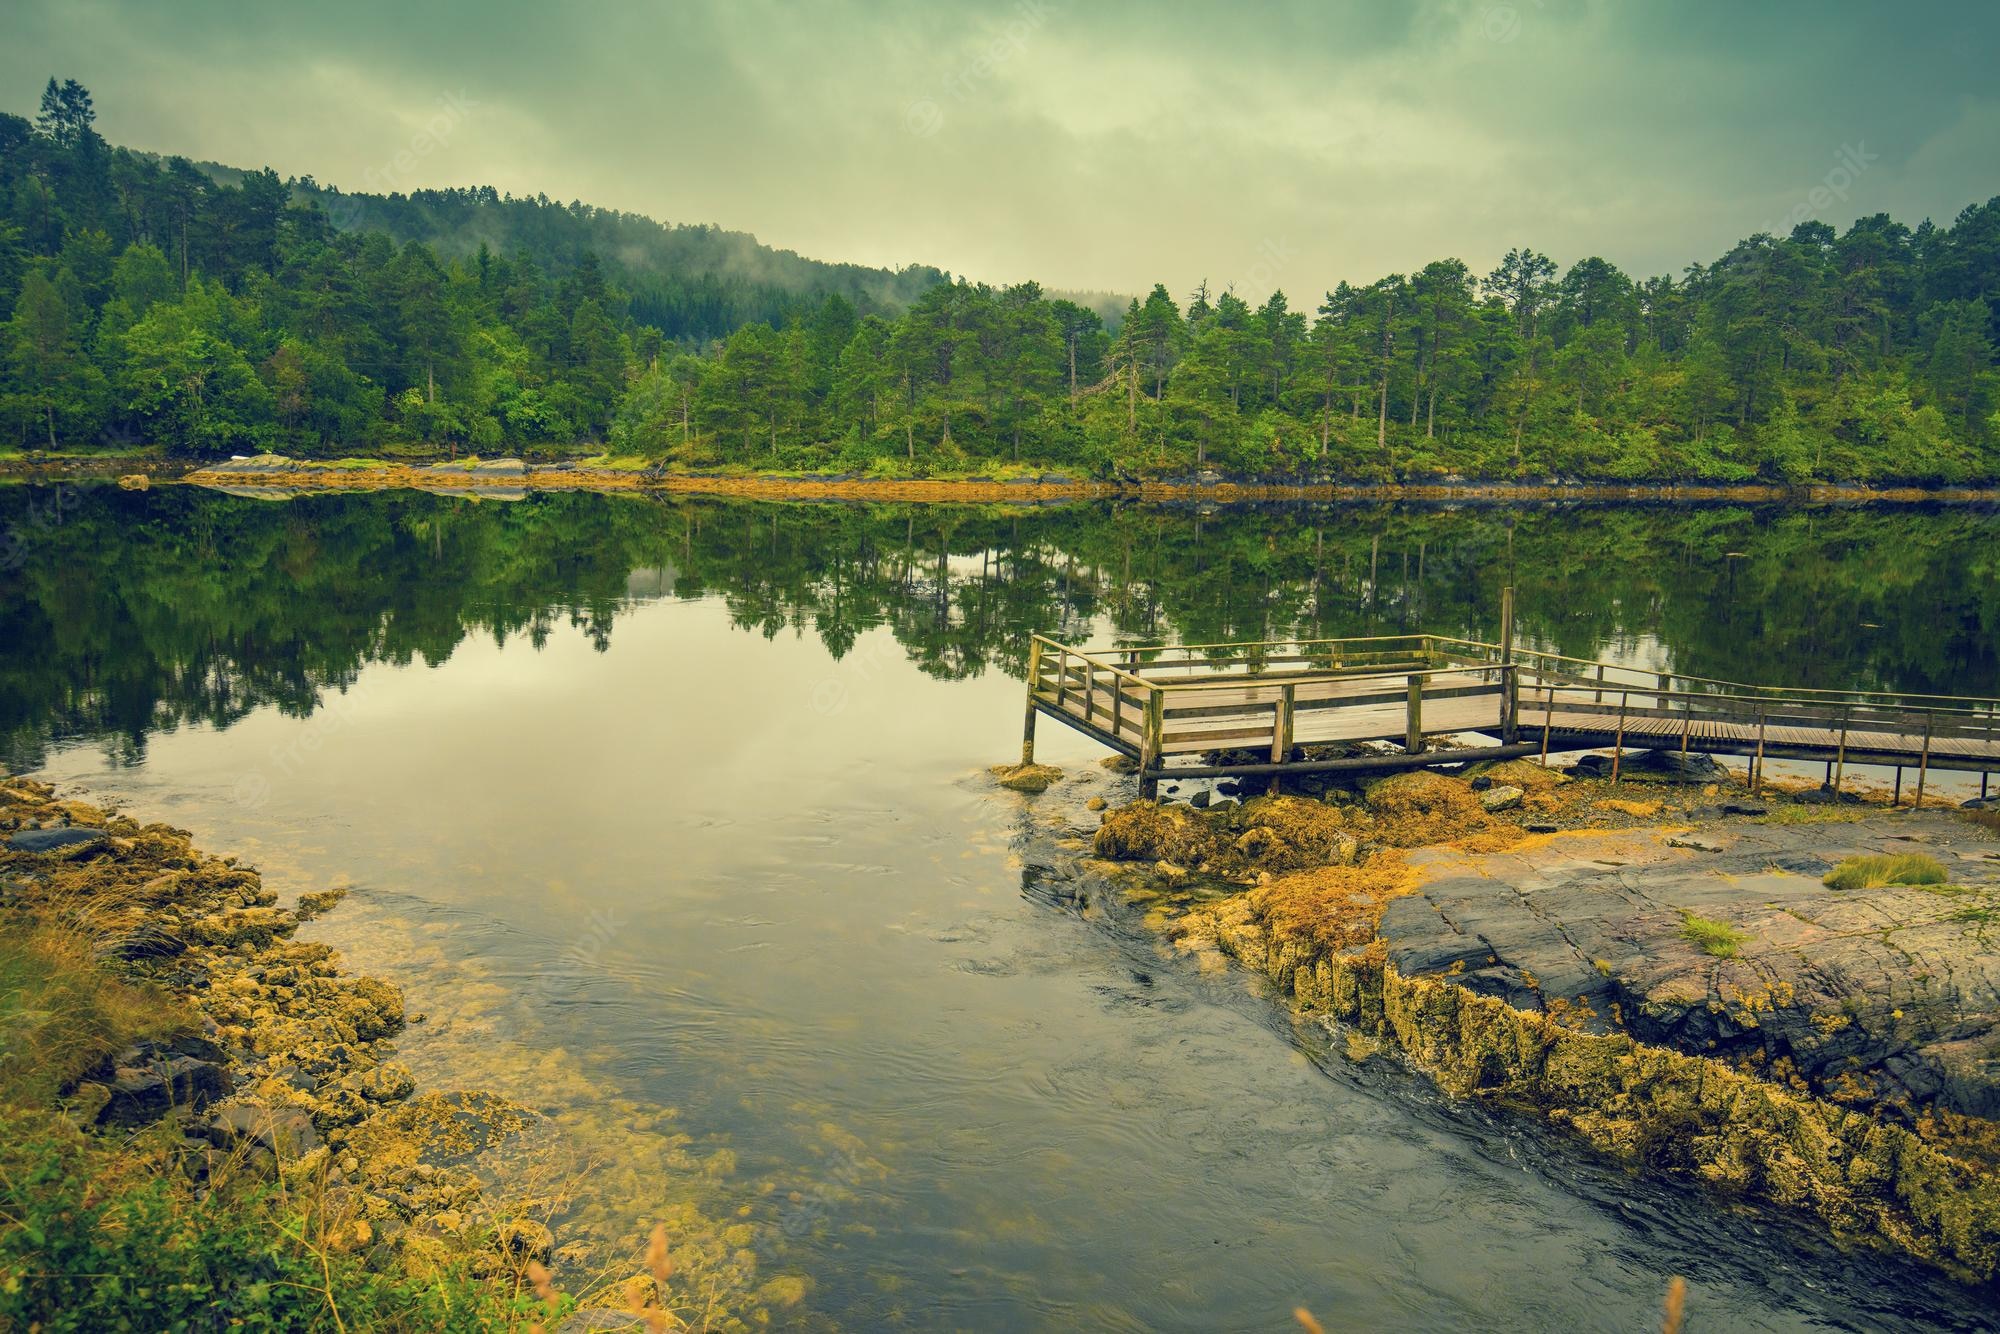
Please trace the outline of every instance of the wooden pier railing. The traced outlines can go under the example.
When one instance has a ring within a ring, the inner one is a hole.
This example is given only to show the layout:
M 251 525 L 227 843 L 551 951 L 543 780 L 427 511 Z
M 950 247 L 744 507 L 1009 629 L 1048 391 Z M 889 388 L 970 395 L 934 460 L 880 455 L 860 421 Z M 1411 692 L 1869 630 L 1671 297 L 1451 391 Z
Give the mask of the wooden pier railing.
M 1932 770 L 2000 771 L 2000 699 L 1776 687 L 1666 673 L 1468 639 L 1425 634 L 1364 638 L 1086 648 L 1035 634 L 1030 645 L 1023 759 L 1032 760 L 1036 717 L 1049 715 L 1136 759 L 1149 780 L 1180 756 L 1208 756 L 1202 763 L 1174 765 L 1175 775 L 1272 774 L 1345 769 L 1389 769 L 1609 746 L 1615 773 L 1627 748 L 1749 756 L 1756 782 L 1768 757 L 1825 761 L 1836 787 L 1850 764 L 1891 766 L 1916 769 L 1919 800 Z M 1398 752 L 1306 758 L 1305 747 L 1395 741 Z

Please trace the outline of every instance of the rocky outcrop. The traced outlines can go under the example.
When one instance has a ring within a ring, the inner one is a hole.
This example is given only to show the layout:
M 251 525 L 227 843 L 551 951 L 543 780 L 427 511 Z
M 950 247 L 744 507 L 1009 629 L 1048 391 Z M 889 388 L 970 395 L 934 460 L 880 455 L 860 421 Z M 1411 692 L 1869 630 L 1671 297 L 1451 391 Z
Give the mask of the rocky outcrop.
M 1651 1045 L 1623 1032 L 1591 1032 L 1553 1010 L 1530 1011 L 1473 990 L 1463 971 L 1411 977 L 1369 949 L 1322 949 L 1301 936 L 1278 932 L 1239 898 L 1209 918 L 1221 950 L 1275 981 L 1303 1009 L 1404 1054 L 1451 1093 L 1531 1108 L 1608 1153 L 1816 1215 L 1841 1234 L 1882 1241 L 1972 1280 L 2000 1277 L 2000 1181 L 1987 1166 L 1946 1152 L 1903 1127 L 1746 1073 L 1723 1061 Z M 1460 954 L 1461 966 L 1481 956 Z
M 1360 805 L 1337 813 L 1362 839 L 1362 857 L 1315 869 L 1228 875 L 1257 887 L 1225 895 L 1162 863 L 1131 894 L 1183 949 L 1210 960 L 1219 952 L 1270 978 L 1304 1010 L 1346 1027 L 1353 1052 L 1395 1048 L 1453 1093 L 1530 1108 L 1616 1156 L 1817 1215 L 1840 1233 L 1876 1240 L 1981 1282 L 2000 1276 L 2000 947 L 1989 938 L 2000 904 L 2000 843 L 1971 816 L 1856 811 L 1798 804 L 1780 795 L 1725 811 L 1721 786 L 1674 782 L 1643 802 L 1609 795 L 1607 786 L 1524 765 L 1481 787 L 1433 774 L 1370 783 Z M 1107 812 L 1094 848 L 1101 857 L 1140 859 L 1163 847 L 1211 848 L 1240 815 L 1145 805 Z M 1822 882 L 1834 864 L 1854 855 L 1925 853 L 1947 869 L 1936 883 L 1839 890 Z M 1525 790 L 1518 818 L 1482 809 L 1503 776 Z
M 2000 953 L 1990 937 L 2000 914 L 2000 844 L 1950 816 L 1925 814 L 1805 826 L 1732 822 L 1692 837 L 1669 834 L 1581 842 L 1483 858 L 1465 874 L 1438 873 L 1415 894 L 1389 905 L 1380 928 L 1389 961 L 1404 975 L 1448 975 L 1465 988 L 1529 1009 L 1559 1008 L 1583 1027 L 1716 1058 L 1909 1125 L 1932 1109 L 1985 1118 L 2000 1118 Z M 1949 884 L 1830 891 L 1820 879 L 1834 863 L 1850 855 L 1928 849 L 1948 866 Z M 1689 936 L 1690 919 L 1721 922 L 1742 936 L 1732 953 L 1719 958 Z

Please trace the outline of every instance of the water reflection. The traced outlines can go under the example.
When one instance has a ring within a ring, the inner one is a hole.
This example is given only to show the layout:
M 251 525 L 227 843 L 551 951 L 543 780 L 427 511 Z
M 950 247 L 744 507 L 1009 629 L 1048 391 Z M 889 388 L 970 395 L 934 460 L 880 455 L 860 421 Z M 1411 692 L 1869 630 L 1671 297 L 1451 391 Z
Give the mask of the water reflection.
M 1689 675 L 1810 686 L 1979 694 L 2000 693 L 2000 567 L 1993 562 L 1995 515 L 1983 509 L 1532 508 L 1294 507 L 1221 511 L 1091 506 L 1031 510 L 773 505 L 558 493 L 503 506 L 421 494 L 314 496 L 277 504 L 182 487 L 150 491 L 0 487 L 0 646 L 0 757 L 29 766 L 49 740 L 100 736 L 136 759 L 155 730 L 193 720 L 224 725 L 266 703 L 299 714 L 324 705 L 368 663 L 441 663 L 468 637 L 544 644 L 559 624 L 576 628 L 601 652 L 635 601 L 721 599 L 735 625 L 764 634 L 811 633 L 840 661 L 869 627 L 889 626 L 898 653 L 941 680 L 1022 670 L 1028 629 L 1203 642 L 1300 634 L 1497 633 L 1498 588 L 1517 586 L 1523 639 L 1565 653 L 1657 663 Z

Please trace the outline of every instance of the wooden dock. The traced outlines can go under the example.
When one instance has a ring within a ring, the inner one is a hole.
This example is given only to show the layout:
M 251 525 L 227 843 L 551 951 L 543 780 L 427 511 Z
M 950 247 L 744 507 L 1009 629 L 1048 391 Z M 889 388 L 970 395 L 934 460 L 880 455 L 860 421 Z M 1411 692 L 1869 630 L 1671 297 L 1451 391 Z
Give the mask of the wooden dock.
M 2000 763 L 2000 699 L 1765 687 L 1656 672 L 1524 649 L 1454 637 L 1427 634 L 1376 638 L 1084 648 L 1035 634 L 1030 647 L 1023 761 L 1032 762 L 1036 716 L 1047 715 L 1136 760 L 1149 792 L 1161 777 L 1270 776 L 1275 791 L 1285 773 L 1392 770 L 1580 750 L 1611 749 L 1615 774 L 1627 750 L 1658 749 L 1749 757 L 1755 785 L 1768 758 L 1824 762 L 1837 789 L 1849 765 L 1887 766 L 1915 773 L 1918 801 L 1933 771 L 1979 772 L 1982 796 Z

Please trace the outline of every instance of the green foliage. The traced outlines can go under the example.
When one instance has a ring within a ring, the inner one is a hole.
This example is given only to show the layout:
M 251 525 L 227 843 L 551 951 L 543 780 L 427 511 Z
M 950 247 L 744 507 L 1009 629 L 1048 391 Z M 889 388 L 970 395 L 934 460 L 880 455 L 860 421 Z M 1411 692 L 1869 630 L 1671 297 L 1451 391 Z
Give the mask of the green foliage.
M 53 1331 L 330 1328 L 408 1330 L 477 1330 L 512 1327 L 517 1303 L 505 1290 L 454 1268 L 423 1279 L 369 1269 L 363 1256 L 314 1235 L 314 1204 L 309 1198 L 250 1181 L 221 1186 L 198 1199 L 165 1159 L 118 1151 L 51 1116 L 0 1103 L 0 1327 Z
M 1891 886 L 1923 886 L 1944 884 L 1949 879 L 1945 868 L 1933 858 L 1922 854 L 1858 856 L 1844 860 L 1823 877 L 1823 885 L 1836 890 L 1870 889 Z
M 1726 959 L 1737 957 L 1740 947 L 1748 938 L 1747 934 L 1724 922 L 1686 913 L 1680 931 L 1681 937 L 1713 957 Z
M 274 176 L 157 162 L 103 144 L 87 90 L 52 80 L 36 124 L 0 117 L 0 181 L 0 441 L 21 449 L 139 441 L 197 453 L 494 450 L 607 441 L 619 452 L 678 465 L 932 474 L 1017 464 L 1101 476 L 1226 472 L 1298 479 L 1566 478 L 1604 481 L 1962 483 L 1999 477 L 2000 198 L 1917 233 L 1878 214 L 1839 234 L 1818 223 L 1742 242 L 1715 263 L 1637 282 L 1596 256 L 1561 270 L 1548 256 L 1517 247 L 1481 281 L 1458 259 L 1326 292 L 1311 321 L 1275 292 L 1261 306 L 1201 288 L 1182 306 L 1157 285 L 1110 329 L 1097 311 L 1025 284 L 998 290 L 913 267 L 893 274 L 767 252 L 746 237 L 480 189 L 355 197 Z

